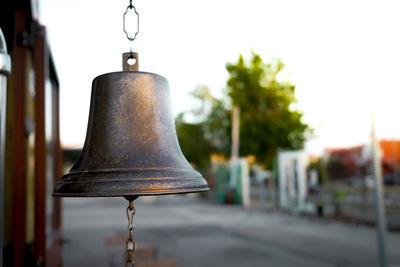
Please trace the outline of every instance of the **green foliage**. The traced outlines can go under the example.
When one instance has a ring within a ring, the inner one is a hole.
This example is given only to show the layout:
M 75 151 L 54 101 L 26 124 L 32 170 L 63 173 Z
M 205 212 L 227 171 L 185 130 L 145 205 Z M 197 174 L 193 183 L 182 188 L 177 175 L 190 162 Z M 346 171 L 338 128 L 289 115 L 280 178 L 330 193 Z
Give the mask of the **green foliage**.
M 226 67 L 229 73 L 228 86 L 228 93 L 233 105 L 240 107 L 240 155 L 245 156 L 251 154 L 256 156 L 258 162 L 265 163 L 270 166 L 272 158 L 276 155 L 278 149 L 302 149 L 306 138 L 306 134 L 309 130 L 309 126 L 305 124 L 301 121 L 302 113 L 291 109 L 291 105 L 296 101 L 295 94 L 295 86 L 288 81 L 278 81 L 277 76 L 284 67 L 283 62 L 278 59 L 271 61 L 268 65 L 263 63 L 261 57 L 257 54 L 253 53 L 250 62 L 246 63 L 241 55 L 238 62 L 234 64 L 227 64 Z
M 241 55 L 236 63 L 225 65 L 230 77 L 227 82 L 226 98 L 220 99 L 214 98 L 206 86 L 198 86 L 191 95 L 200 101 L 200 106 L 190 112 L 197 119 L 198 123 L 191 123 L 185 122 L 183 113 L 177 118 L 177 130 L 182 149 L 188 160 L 199 166 L 207 167 L 211 153 L 222 153 L 229 156 L 231 137 L 231 105 L 240 107 L 240 156 L 255 155 L 258 163 L 264 164 L 270 167 L 273 159 L 279 149 L 301 149 L 306 139 L 306 135 L 311 129 L 301 121 L 302 113 L 291 109 L 292 104 L 296 101 L 295 94 L 295 86 L 288 81 L 278 81 L 277 76 L 284 67 L 283 61 L 276 59 L 265 65 L 258 54 L 253 53 L 251 60 L 246 63 Z
M 200 104 L 200 106 L 192 110 L 191 113 L 199 122 L 188 122 L 184 120 L 184 113 L 179 114 L 176 120 L 176 126 L 179 142 L 182 150 L 187 160 L 193 164 L 199 169 L 203 170 L 208 168 L 210 164 L 210 158 L 213 153 L 228 155 L 230 146 L 230 112 L 224 105 L 223 101 L 215 98 L 210 94 L 209 89 L 205 86 L 199 86 L 192 92 L 192 96 L 197 99 Z
M 210 161 L 210 152 L 212 149 L 212 145 L 205 137 L 203 129 L 203 125 L 200 123 L 190 123 L 184 122 L 183 118 L 183 114 L 180 114 L 176 120 L 176 125 L 180 146 L 186 157 L 188 161 L 192 163 L 196 168 L 201 169 L 205 169 L 209 167 Z

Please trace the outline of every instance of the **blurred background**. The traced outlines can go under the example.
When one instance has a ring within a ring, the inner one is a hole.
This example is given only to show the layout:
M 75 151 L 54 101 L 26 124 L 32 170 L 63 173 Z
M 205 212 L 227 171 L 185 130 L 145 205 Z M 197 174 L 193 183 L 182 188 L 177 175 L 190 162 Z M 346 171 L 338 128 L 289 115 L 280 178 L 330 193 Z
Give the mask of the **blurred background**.
M 400 69 L 399 4 L 395 1 L 227 1 L 138 0 L 132 2 L 139 14 L 140 26 L 131 10 L 127 15 L 127 31 L 131 33 L 141 26 L 136 40 L 130 44 L 123 31 L 123 15 L 130 1 L 5 0 L 0 7 L 0 25 L 4 38 L 0 41 L 1 165 L 1 262 L 5 266 L 124 266 L 126 261 L 125 243 L 128 235 L 125 210 L 129 202 L 122 198 L 55 198 L 51 196 L 55 182 L 70 169 L 81 153 L 86 134 L 92 81 L 97 75 L 122 70 L 121 54 L 131 49 L 140 54 L 140 70 L 160 74 L 168 79 L 174 120 L 181 149 L 189 163 L 204 176 L 211 188 L 208 192 L 175 196 L 146 196 L 135 200 L 136 266 L 283 266 L 400 266 L 400 126 L 396 118 L 399 113 L 400 83 L 398 76 Z

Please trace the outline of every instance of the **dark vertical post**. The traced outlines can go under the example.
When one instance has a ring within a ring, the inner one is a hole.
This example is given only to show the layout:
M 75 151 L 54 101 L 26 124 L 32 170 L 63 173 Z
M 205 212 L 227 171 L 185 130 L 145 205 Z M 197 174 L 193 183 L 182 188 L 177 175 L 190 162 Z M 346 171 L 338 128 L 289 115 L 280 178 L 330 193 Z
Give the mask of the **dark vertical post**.
M 14 136 L 14 158 L 13 201 L 13 229 L 12 231 L 14 267 L 23 267 L 25 255 L 26 219 L 26 146 L 25 123 L 25 98 L 26 80 L 25 76 L 26 70 L 26 47 L 19 42 L 21 34 L 25 32 L 26 20 L 24 11 L 20 9 L 16 9 L 15 14 L 15 26 L 12 64 L 15 70 L 14 83 L 14 91 L 15 95 L 14 102 L 14 125 L 15 129 Z
M 55 157 L 55 178 L 54 185 L 57 180 L 61 177 L 63 173 L 62 158 L 62 154 L 60 138 L 59 110 L 59 88 L 57 83 L 57 87 L 53 89 L 55 95 L 53 99 L 55 107 L 55 117 L 54 121 L 55 125 L 55 136 L 54 140 L 55 144 L 55 149 L 54 153 Z M 54 224 L 58 232 L 60 232 L 62 219 L 62 213 L 61 211 L 62 207 L 61 202 L 61 198 L 54 198 L 55 208 L 54 206 L 55 214 L 55 220 Z M 58 263 L 57 267 L 62 267 L 62 260 L 61 247 L 58 247 L 59 256 L 58 259 Z M 58 238 L 61 238 L 60 234 Z
M 55 151 L 56 159 L 56 172 L 54 184 L 55 184 L 58 179 L 62 176 L 63 172 L 63 165 L 62 152 L 60 138 L 60 106 L 59 95 L 60 97 L 59 89 L 58 84 L 54 91 L 55 95 L 54 99 L 55 103 L 55 138 L 55 145 L 56 153 Z M 56 210 L 57 214 L 55 226 L 59 229 L 61 228 L 62 220 L 62 215 L 61 211 L 62 207 L 61 205 L 61 201 L 60 197 L 55 199 L 56 205 Z
M 45 121 L 45 85 L 48 61 L 48 57 L 45 34 L 45 30 L 43 26 L 38 26 L 35 30 L 34 47 L 35 88 L 35 170 L 35 186 L 34 190 L 35 194 L 35 205 L 34 228 L 34 245 L 33 249 L 35 261 L 42 264 L 44 263 L 46 254 L 46 144 Z

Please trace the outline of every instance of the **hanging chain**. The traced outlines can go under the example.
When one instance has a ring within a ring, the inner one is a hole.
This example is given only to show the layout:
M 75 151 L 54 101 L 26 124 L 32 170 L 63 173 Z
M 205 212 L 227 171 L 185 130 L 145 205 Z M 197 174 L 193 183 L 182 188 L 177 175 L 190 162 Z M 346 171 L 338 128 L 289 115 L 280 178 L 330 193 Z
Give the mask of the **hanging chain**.
M 126 35 L 126 36 L 130 43 L 129 45 L 131 54 L 133 51 L 133 42 L 136 38 L 139 32 L 139 15 L 135 7 L 132 3 L 132 0 L 130 0 L 125 12 L 124 11 L 123 18 L 123 30 Z M 126 16 L 128 12 L 132 8 L 137 17 L 137 29 L 134 35 L 133 36 L 128 33 L 126 29 Z
M 133 238 L 133 229 L 134 231 L 133 216 L 134 216 L 136 211 L 134 206 L 133 205 L 133 200 L 129 200 L 129 205 L 126 210 L 127 217 L 128 219 L 128 227 L 129 235 L 128 239 L 126 243 L 126 251 L 128 256 L 126 262 L 125 267 L 130 267 L 128 266 L 134 267 L 134 257 L 133 253 L 135 249 L 135 242 Z

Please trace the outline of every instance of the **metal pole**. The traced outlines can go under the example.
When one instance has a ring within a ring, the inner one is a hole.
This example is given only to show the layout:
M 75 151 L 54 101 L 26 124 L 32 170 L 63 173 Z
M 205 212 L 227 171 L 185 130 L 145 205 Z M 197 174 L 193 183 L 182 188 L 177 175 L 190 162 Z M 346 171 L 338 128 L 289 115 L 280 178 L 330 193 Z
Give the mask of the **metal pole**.
M 7 80 L 7 76 L 11 70 L 11 63 L 9 55 L 7 54 L 7 50 L 5 41 L 1 28 L 0 30 L 0 266 L 4 265 L 3 264 L 3 242 L 4 234 L 3 236 L 4 226 L 4 181 L 5 159 L 5 139 L 6 101 L 6 94 L 7 88 L 6 84 Z
M 386 240 L 386 229 L 387 231 L 386 216 L 384 202 L 382 181 L 383 182 L 382 176 L 381 163 L 381 158 L 379 154 L 379 147 L 375 130 L 374 121 L 372 117 L 372 142 L 373 170 L 375 181 L 375 207 L 376 219 L 377 241 L 378 245 L 379 267 L 387 267 L 388 265 L 387 261 Z

